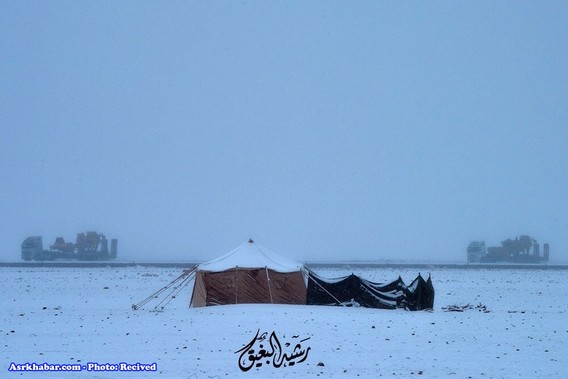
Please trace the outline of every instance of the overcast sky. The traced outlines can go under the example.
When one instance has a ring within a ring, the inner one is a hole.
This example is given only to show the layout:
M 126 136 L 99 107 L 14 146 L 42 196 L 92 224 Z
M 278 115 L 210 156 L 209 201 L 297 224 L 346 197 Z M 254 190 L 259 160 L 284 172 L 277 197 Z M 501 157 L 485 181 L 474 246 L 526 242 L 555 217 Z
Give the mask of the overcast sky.
M 568 261 L 568 1 L 461 2 L 317 1 L 116 2 L 112 1 L 0 1 L 0 260 L 20 260 L 20 244 L 28 235 L 42 235 L 46 249 L 58 235 L 74 242 L 77 233 L 93 229 L 119 240 L 119 258 L 137 260 L 209 260 L 252 238 L 270 250 L 301 260 L 439 260 L 465 262 L 468 241 L 482 239 L 490 246 L 524 233 L 551 244 L 551 261 Z

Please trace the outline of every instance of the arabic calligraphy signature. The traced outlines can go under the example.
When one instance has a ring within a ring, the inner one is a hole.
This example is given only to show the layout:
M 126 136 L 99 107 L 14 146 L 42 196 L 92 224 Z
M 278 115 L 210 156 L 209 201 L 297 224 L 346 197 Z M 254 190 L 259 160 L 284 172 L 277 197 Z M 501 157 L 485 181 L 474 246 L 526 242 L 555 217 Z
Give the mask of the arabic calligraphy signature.
M 281 343 L 274 331 L 268 336 L 267 332 L 261 333 L 259 328 L 251 341 L 243 347 L 235 352 L 235 354 L 240 353 L 238 363 L 239 368 L 245 372 L 254 367 L 261 367 L 265 362 L 268 366 L 271 363 L 276 368 L 291 366 L 303 362 L 307 359 L 311 347 L 303 349 L 301 343 L 310 339 L 310 337 L 300 340 L 289 353 L 284 351 Z M 291 339 L 298 339 L 300 335 L 294 335 Z M 291 346 L 291 343 L 287 342 L 283 345 L 287 347 Z
M 239 362 L 238 364 L 241 370 L 245 372 L 251 369 L 254 365 L 256 358 L 254 355 L 254 350 L 252 348 L 257 340 L 261 340 L 263 336 L 259 337 L 260 328 L 254 337 L 249 343 L 239 350 L 234 353 L 242 352 L 239 358 Z

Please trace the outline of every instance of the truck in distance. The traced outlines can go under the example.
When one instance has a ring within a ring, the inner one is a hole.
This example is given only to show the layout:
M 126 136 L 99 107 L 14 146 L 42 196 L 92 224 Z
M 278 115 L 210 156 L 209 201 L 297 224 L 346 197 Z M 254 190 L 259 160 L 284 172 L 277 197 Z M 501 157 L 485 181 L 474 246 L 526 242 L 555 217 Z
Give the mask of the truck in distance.
M 544 263 L 549 261 L 549 243 L 543 243 L 543 250 L 541 255 L 540 249 L 540 245 L 537 240 L 527 235 L 522 235 L 513 239 L 507 239 L 501 242 L 501 246 L 490 247 L 486 247 L 484 241 L 471 241 L 467 248 L 467 263 L 497 263 L 501 262 L 518 263 Z
M 43 248 L 43 241 L 41 236 L 31 236 L 25 239 L 21 245 L 21 258 L 26 261 L 52 261 L 58 259 L 89 261 L 93 261 L 115 259 L 117 255 L 117 239 L 111 239 L 109 248 L 108 240 L 102 233 L 94 232 L 88 232 L 84 233 L 78 233 L 77 238 L 75 243 L 67 242 L 61 237 L 57 237 L 54 244 L 50 245 L 49 251 Z

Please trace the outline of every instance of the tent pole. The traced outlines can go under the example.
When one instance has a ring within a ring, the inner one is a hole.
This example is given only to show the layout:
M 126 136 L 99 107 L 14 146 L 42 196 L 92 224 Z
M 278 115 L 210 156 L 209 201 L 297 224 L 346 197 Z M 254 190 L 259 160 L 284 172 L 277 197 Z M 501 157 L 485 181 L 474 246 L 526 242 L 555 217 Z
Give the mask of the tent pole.
M 236 266 L 235 273 L 235 304 L 238 304 L 238 266 Z
M 346 306 L 343 304 L 334 296 L 322 286 L 317 281 L 312 278 L 311 271 L 308 269 L 304 269 L 306 272 L 308 277 L 308 281 L 310 279 L 324 291 L 336 301 L 339 305 L 344 306 Z
M 266 266 L 265 265 L 265 270 L 267 281 L 269 292 L 271 303 L 272 305 L 273 303 L 273 299 L 271 290 L 270 279 L 268 274 L 268 270 Z

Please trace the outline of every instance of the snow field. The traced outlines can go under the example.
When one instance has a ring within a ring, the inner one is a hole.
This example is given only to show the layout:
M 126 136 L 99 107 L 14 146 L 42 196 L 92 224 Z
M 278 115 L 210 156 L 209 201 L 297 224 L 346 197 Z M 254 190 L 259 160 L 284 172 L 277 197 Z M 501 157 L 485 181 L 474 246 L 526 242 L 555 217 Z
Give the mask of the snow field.
M 141 310 L 133 311 L 130 307 L 180 275 L 182 269 L 141 267 L 119 268 L 4 268 L 0 269 L 0 282 L 4 293 L 0 309 L 0 329 L 2 357 L 0 378 L 148 378 L 315 377 L 329 378 L 420 377 L 433 378 L 568 377 L 568 287 L 564 282 L 566 270 L 499 269 L 435 269 L 430 271 L 436 292 L 434 312 L 413 312 L 341 307 L 270 305 L 266 304 L 188 308 L 191 286 L 187 287 L 161 312 L 150 311 L 156 303 L 151 303 Z M 291 367 L 276 367 L 265 362 L 261 367 L 241 372 L 235 352 L 248 343 L 259 329 L 270 334 L 273 330 L 282 342 L 289 341 L 294 334 L 308 339 L 302 344 L 310 349 L 307 359 Z M 157 363 L 157 372 L 9 372 L 11 362 L 20 364 L 28 362 L 57 364 L 118 363 Z M 390 282 L 400 275 L 407 284 L 419 273 L 414 269 L 314 269 L 323 277 L 336 277 L 354 273 L 375 282 Z M 474 308 L 460 312 L 444 312 L 443 307 L 468 304 L 487 306 L 487 313 Z

